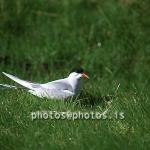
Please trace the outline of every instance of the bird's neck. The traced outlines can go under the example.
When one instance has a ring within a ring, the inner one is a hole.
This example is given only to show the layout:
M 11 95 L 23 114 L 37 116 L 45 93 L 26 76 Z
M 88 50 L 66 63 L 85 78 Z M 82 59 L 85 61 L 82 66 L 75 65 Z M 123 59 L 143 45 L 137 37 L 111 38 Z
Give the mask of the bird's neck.
M 81 88 L 81 80 L 70 78 L 69 79 L 69 83 L 71 84 L 73 91 L 75 94 L 79 93 L 79 92 Z

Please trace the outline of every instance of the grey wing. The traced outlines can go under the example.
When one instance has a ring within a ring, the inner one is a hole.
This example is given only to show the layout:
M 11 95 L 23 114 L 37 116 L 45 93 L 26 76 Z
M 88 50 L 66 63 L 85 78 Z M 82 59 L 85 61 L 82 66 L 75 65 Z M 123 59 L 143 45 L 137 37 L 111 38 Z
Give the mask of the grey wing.
M 61 90 L 67 90 L 73 92 L 72 86 L 64 79 L 60 80 L 59 80 L 51 82 L 44 84 L 40 85 L 43 87 L 47 89 Z

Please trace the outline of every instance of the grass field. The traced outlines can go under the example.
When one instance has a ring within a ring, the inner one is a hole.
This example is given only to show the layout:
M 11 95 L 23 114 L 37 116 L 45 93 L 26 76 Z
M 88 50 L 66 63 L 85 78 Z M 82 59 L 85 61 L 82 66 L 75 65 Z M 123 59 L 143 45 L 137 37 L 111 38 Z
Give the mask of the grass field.
M 0 89 L 0 148 L 3 150 L 15 149 L 22 150 L 37 149 L 41 150 L 54 149 L 88 149 L 92 150 L 99 149 L 125 149 L 146 150 L 150 149 L 150 95 L 149 91 L 150 87 L 150 18 L 150 5 L 149 0 L 72 0 L 25 0 L 14 0 L 8 1 L 0 0 L 0 72 L 4 71 L 15 75 L 21 78 L 42 83 L 61 78 L 66 77 L 75 66 L 82 66 L 90 76 L 90 80 L 84 81 L 83 94 L 74 100 L 68 101 L 49 100 L 47 99 L 42 100 L 29 94 L 22 90 L 8 90 Z M 64 112 L 69 111 L 74 112 L 78 111 L 83 112 L 103 112 L 109 107 L 107 115 L 112 117 L 112 119 L 88 120 L 82 119 L 75 120 L 37 119 L 32 121 L 31 112 L 42 111 L 53 111 Z M 0 74 L 0 83 L 16 84 Z M 124 119 L 115 119 L 116 113 L 124 112 Z M 120 88 L 115 92 L 119 84 Z

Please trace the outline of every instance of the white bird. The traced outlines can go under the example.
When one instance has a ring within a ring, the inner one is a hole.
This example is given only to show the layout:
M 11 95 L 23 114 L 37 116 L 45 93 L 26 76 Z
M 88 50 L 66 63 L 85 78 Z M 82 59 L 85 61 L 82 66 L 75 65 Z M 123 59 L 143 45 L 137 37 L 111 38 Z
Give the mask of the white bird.
M 70 75 L 66 78 L 53 81 L 43 84 L 36 83 L 32 83 L 32 82 L 19 79 L 19 78 L 12 75 L 8 74 L 4 72 L 2 72 L 4 75 L 13 80 L 24 87 L 24 88 L 28 90 L 28 92 L 32 94 L 41 98 L 56 99 L 64 99 L 73 96 L 77 95 L 80 92 L 81 88 L 81 79 L 82 77 L 87 78 L 89 78 L 84 72 L 82 68 L 77 70 L 69 74 Z M 17 89 L 17 87 L 15 86 L 10 85 L 6 84 L 0 84 L 0 86 L 7 88 L 13 88 Z

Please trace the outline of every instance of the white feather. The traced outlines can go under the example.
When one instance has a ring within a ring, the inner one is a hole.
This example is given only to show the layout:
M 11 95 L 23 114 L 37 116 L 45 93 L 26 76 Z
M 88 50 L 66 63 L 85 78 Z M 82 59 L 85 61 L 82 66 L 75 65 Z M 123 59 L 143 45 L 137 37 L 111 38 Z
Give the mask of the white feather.
M 27 91 L 32 94 L 41 98 L 45 98 L 56 99 L 64 99 L 75 95 L 79 92 L 80 88 L 80 81 L 81 75 L 80 75 L 76 73 L 71 73 L 68 77 L 63 79 L 57 80 L 50 82 L 44 84 L 34 83 L 20 79 L 19 78 L 4 72 L 3 73 L 4 75 L 16 82 L 29 90 Z M 16 86 L 7 85 L 3 84 L 6 87 L 12 88 L 12 87 L 16 88 Z

